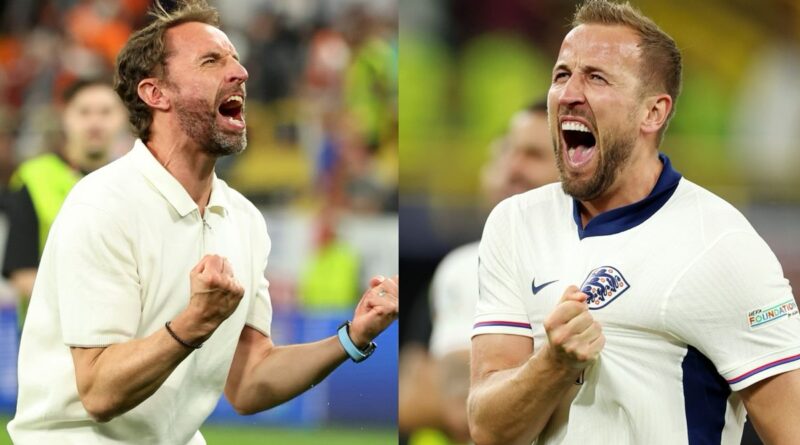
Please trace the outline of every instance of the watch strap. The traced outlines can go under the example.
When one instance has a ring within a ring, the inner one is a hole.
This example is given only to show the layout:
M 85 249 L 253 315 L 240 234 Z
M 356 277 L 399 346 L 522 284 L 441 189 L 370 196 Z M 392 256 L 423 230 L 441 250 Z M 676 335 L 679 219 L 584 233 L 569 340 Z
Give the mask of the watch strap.
M 376 348 L 375 342 L 371 342 L 365 349 L 359 349 L 357 345 L 355 345 L 349 335 L 349 331 L 350 321 L 345 321 L 339 328 L 337 334 L 340 343 L 351 360 L 357 363 L 364 361 L 373 353 Z

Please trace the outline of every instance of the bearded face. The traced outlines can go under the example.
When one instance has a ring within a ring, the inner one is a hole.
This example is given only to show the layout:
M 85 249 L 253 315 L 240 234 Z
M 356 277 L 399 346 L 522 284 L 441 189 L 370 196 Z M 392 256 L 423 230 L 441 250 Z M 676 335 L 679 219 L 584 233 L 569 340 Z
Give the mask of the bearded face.
M 641 72 L 641 51 L 639 47 L 639 36 L 632 30 L 625 27 L 591 24 L 575 27 L 564 39 L 558 59 L 554 67 L 552 81 L 548 96 L 548 114 L 550 130 L 563 189 L 568 194 L 581 201 L 591 201 L 601 197 L 619 180 L 629 162 L 641 136 L 643 87 Z
M 244 123 L 245 110 L 243 100 L 239 101 L 236 94 L 227 93 L 215 100 L 216 106 L 207 100 L 199 98 L 182 97 L 175 101 L 175 107 L 179 123 L 182 130 L 201 146 L 206 153 L 218 157 L 240 153 L 246 148 L 247 142 L 246 132 L 233 130 L 220 124 L 219 120 L 236 120 Z M 244 98 L 243 92 L 237 96 Z M 233 102 L 234 106 L 228 105 Z
M 591 201 L 604 194 L 616 180 L 622 169 L 629 160 L 635 144 L 637 135 L 637 128 L 633 126 L 626 128 L 607 128 L 601 133 L 598 129 L 591 112 L 567 109 L 551 126 L 556 160 L 564 192 L 581 201 Z M 590 175 L 580 174 L 594 160 L 594 170 Z

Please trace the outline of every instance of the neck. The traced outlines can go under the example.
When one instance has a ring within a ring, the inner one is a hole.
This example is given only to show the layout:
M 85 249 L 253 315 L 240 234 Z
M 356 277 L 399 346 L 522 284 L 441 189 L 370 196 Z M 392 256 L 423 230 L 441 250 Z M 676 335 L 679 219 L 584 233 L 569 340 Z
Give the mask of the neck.
M 663 165 L 659 158 L 657 150 L 635 150 L 628 163 L 619 173 L 615 181 L 609 189 L 600 196 L 590 201 L 581 201 L 580 211 L 582 222 L 584 226 L 593 218 L 604 212 L 640 201 L 649 195 L 654 188 L 663 169 Z
M 186 135 L 169 136 L 153 132 L 146 145 L 153 155 L 184 188 L 197 205 L 202 216 L 210 198 L 214 170 L 216 158 L 204 152 L 200 146 Z

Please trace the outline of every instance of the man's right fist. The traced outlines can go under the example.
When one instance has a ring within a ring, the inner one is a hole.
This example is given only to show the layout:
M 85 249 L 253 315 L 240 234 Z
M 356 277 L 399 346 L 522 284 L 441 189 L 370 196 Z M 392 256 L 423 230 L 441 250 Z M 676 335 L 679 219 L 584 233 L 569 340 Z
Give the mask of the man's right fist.
M 214 330 L 235 311 L 244 293 L 244 289 L 235 278 L 230 264 L 226 258 L 216 255 L 205 255 L 190 273 L 190 286 L 191 296 L 188 309 L 197 317 L 196 321 Z
M 590 313 L 586 302 L 587 296 L 574 285 L 568 287 L 557 305 L 544 322 L 544 327 L 548 337 L 550 350 L 554 359 L 561 364 L 576 369 L 584 369 L 593 363 L 597 358 L 605 343 L 605 339 L 600 324 L 594 320 Z

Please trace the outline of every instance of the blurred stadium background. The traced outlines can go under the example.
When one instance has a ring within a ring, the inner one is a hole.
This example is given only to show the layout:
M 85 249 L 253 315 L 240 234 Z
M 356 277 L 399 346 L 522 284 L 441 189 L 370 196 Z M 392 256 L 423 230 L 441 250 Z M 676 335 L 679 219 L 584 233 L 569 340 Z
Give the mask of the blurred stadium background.
M 398 273 L 397 173 L 397 64 L 397 0 L 210 0 L 220 11 L 223 28 L 238 50 L 249 73 L 247 106 L 249 147 L 244 154 L 220 161 L 216 173 L 255 202 L 265 215 L 273 244 L 268 271 L 274 310 L 273 333 L 278 344 L 316 339 L 331 335 L 342 320 L 348 318 L 370 275 Z M 57 101 L 66 86 L 79 77 L 111 76 L 116 55 L 132 31 L 147 23 L 150 0 L 0 0 L 0 248 L 4 244 L 8 226 L 4 214 L 8 179 L 18 164 L 36 154 L 56 150 L 61 142 Z M 379 348 L 371 360 L 357 366 L 347 362 L 324 382 L 297 399 L 263 414 L 239 418 L 223 399 L 203 429 L 210 445 L 265 443 L 387 444 L 396 442 L 397 352 L 398 324 L 378 338 Z M 17 330 L 14 293 L 6 281 L 0 284 L 0 444 L 10 443 L 4 427 L 15 410 Z M 114 154 L 118 157 L 131 147 L 131 135 L 121 135 Z M 325 264 L 328 249 L 334 249 L 337 262 Z M 320 282 L 334 283 L 334 290 L 320 291 Z M 168 9 L 175 1 L 161 0 Z
M 445 254 L 456 246 L 479 239 L 488 210 L 479 199 L 479 169 L 489 156 L 489 143 L 506 129 L 510 117 L 529 102 L 547 95 L 551 70 L 577 1 L 545 0 L 454 0 L 444 1 L 408 0 L 401 2 L 400 109 L 400 137 L 403 145 L 400 169 L 400 262 L 404 284 L 404 306 L 401 330 L 401 347 L 414 343 L 426 345 L 430 330 L 427 290 L 436 265 Z M 630 0 L 676 40 L 684 55 L 684 87 L 662 148 L 682 175 L 718 194 L 742 210 L 778 256 L 797 294 L 800 272 L 800 103 L 800 2 L 793 0 L 722 0 L 692 1 Z M 744 444 L 759 443 L 745 437 Z

